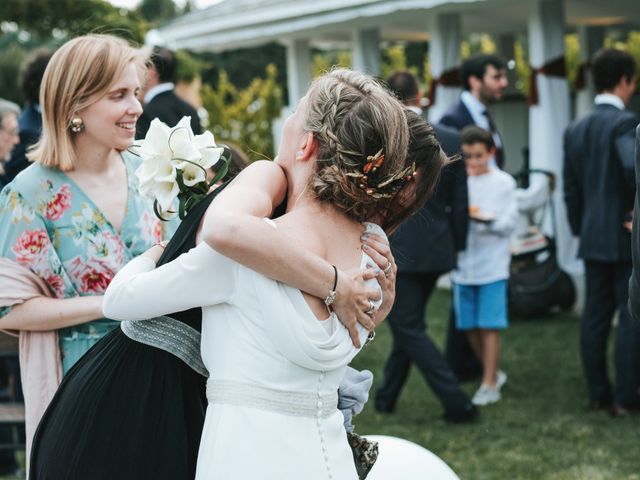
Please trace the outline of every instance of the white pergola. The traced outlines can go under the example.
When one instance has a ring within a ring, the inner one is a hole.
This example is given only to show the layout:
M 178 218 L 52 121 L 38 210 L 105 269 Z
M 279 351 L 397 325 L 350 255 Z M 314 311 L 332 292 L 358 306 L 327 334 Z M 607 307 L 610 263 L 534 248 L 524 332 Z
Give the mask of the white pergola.
M 529 146 L 530 167 L 552 170 L 558 177 L 555 206 L 558 223 L 558 246 L 560 263 L 577 274 L 581 265 L 574 260 L 578 244 L 569 232 L 562 195 L 562 133 L 573 115 L 567 81 L 564 77 L 545 74 L 546 68 L 565 53 L 565 33 L 570 30 L 579 32 L 585 60 L 601 46 L 606 27 L 628 28 L 632 25 L 640 25 L 640 10 L 637 0 L 283 0 L 224 0 L 217 5 L 185 15 L 150 33 L 148 42 L 176 48 L 216 51 L 252 47 L 275 41 L 287 46 L 287 74 L 290 105 L 294 105 L 307 89 L 311 79 L 311 47 L 317 45 L 338 44 L 351 46 L 353 67 L 375 75 L 380 73 L 380 42 L 388 40 L 429 41 L 430 63 L 433 77 L 437 78 L 460 65 L 460 42 L 468 33 L 490 33 L 504 49 L 512 49 L 514 36 L 526 33 L 531 67 L 542 71 L 535 77 L 540 101 L 528 108 L 522 104 L 519 114 L 507 111 L 495 116 L 509 154 L 511 136 Z M 436 122 L 447 107 L 456 100 L 461 90 L 458 86 L 438 85 L 436 101 L 429 109 L 429 118 Z M 587 87 L 578 94 L 575 107 L 576 114 L 582 114 L 590 108 L 595 92 L 588 81 Z M 500 52 L 511 58 L 512 50 Z

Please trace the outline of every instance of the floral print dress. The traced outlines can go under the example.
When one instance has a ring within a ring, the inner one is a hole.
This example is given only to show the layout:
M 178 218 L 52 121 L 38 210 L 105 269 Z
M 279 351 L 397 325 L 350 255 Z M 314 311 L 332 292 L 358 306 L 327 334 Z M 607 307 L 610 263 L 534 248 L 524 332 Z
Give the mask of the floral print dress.
M 175 222 L 161 222 L 154 214 L 151 200 L 139 194 L 135 174 L 139 159 L 124 152 L 122 156 L 127 170 L 128 182 L 128 195 L 126 209 L 120 233 L 114 228 L 85 192 L 62 171 L 33 164 L 3 189 L 0 195 L 0 256 L 10 259 L 29 269 L 45 281 L 56 298 L 69 298 L 79 296 L 103 294 L 115 274 L 129 261 L 175 231 Z M 101 319 L 87 323 L 58 330 L 63 370 L 65 374 L 82 355 L 119 323 L 108 319 Z M 7 314 L 11 307 L 0 308 L 0 317 Z

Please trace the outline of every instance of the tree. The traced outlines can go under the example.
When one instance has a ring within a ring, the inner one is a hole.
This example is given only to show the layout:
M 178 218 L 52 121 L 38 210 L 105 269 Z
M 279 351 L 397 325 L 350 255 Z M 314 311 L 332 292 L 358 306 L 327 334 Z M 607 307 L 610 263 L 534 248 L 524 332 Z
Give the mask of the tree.
M 251 160 L 267 158 L 272 158 L 274 154 L 274 147 L 272 131 L 274 120 L 280 116 L 282 103 L 282 92 L 277 81 L 278 73 L 275 65 L 267 65 L 266 70 L 266 76 L 254 78 L 246 88 L 238 88 L 229 81 L 229 77 L 225 71 L 221 71 L 215 88 L 205 84 L 202 90 L 202 102 L 209 115 L 212 130 L 218 143 L 232 142 L 237 144 L 247 153 Z
M 110 33 L 121 36 L 136 43 L 142 43 L 148 27 L 147 23 L 137 12 L 124 9 L 119 9 L 104 0 L 3 0 L 0 4 L 0 17 L 5 21 L 15 23 L 19 28 L 42 42 L 46 42 L 53 37 L 63 40 L 91 32 Z
M 177 14 L 176 7 L 173 0 L 142 0 L 142 1 L 137 10 L 140 15 L 147 21 L 156 25 L 162 23 L 166 22 L 176 17 Z

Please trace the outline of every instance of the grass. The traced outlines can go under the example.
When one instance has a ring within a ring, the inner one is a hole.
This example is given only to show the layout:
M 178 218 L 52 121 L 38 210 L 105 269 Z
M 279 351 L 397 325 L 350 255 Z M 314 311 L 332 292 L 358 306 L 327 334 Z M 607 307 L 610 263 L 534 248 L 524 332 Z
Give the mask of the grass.
M 503 391 L 503 401 L 483 408 L 479 420 L 471 424 L 449 425 L 441 419 L 442 407 L 417 370 L 413 369 L 393 415 L 377 414 L 371 400 L 355 421 L 358 433 L 381 434 L 405 438 L 425 447 L 446 461 L 463 480 L 513 480 L 517 479 L 558 480 L 640 480 L 640 416 L 613 419 L 607 413 L 586 411 L 586 388 L 583 381 L 578 346 L 579 319 L 572 315 L 559 314 L 536 320 L 514 320 L 503 336 L 503 350 L 501 366 L 509 375 L 509 380 Z M 374 372 L 375 378 L 371 399 L 377 385 L 381 380 L 384 363 L 391 347 L 390 329 L 383 323 L 375 339 L 354 362 L 354 368 L 368 368 Z M 428 308 L 428 332 L 440 347 L 444 343 L 449 303 L 449 292 L 437 290 Z M 471 395 L 477 384 L 466 384 L 462 387 Z
M 586 391 L 582 376 L 578 347 L 579 322 L 575 316 L 559 314 L 536 320 L 514 320 L 504 335 L 502 367 L 510 376 L 503 393 L 503 400 L 497 404 L 483 408 L 477 422 L 464 425 L 450 425 L 441 420 L 442 408 L 418 372 L 413 370 L 393 415 L 383 415 L 375 412 L 372 400 L 355 420 L 357 432 L 364 434 L 382 434 L 405 438 L 426 447 L 447 462 L 463 480 L 640 480 L 640 416 L 615 420 L 603 412 L 586 412 Z M 372 392 L 382 377 L 382 369 L 391 346 L 391 335 L 387 325 L 379 327 L 376 338 L 354 362 L 354 367 L 373 370 L 376 380 Z M 443 346 L 449 303 L 449 292 L 439 290 L 435 292 L 428 310 L 429 333 L 439 346 Z M 477 385 L 467 384 L 462 387 L 471 395 Z M 19 480 L 19 477 L 0 477 L 0 480 Z

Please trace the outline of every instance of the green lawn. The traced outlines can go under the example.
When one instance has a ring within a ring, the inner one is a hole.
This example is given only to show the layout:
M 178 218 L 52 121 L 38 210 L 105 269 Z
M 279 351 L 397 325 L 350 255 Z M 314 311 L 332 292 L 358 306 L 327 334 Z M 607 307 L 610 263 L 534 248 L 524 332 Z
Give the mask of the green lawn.
M 640 479 L 640 416 L 613 419 L 605 412 L 586 412 L 586 396 L 580 364 L 578 344 L 579 323 L 577 317 L 559 314 L 538 320 L 515 320 L 503 336 L 502 368 L 508 373 L 509 379 L 503 391 L 503 400 L 497 404 L 483 408 L 477 422 L 465 425 L 450 425 L 441 420 L 442 408 L 418 372 L 413 369 L 394 414 L 377 414 L 371 400 L 362 414 L 355 419 L 358 433 L 383 434 L 405 438 L 424 446 L 445 460 L 463 480 L 523 479 L 548 480 L 623 480 Z M 381 378 L 383 366 L 390 349 L 391 338 L 388 326 L 382 324 L 375 339 L 354 362 L 354 367 L 371 369 L 375 375 L 374 391 Z M 436 291 L 428 309 L 429 332 L 439 346 L 443 346 L 448 312 L 449 292 Z M 477 384 L 465 384 L 464 389 L 472 395 Z
M 441 406 L 418 373 L 413 370 L 394 415 L 376 414 L 371 401 L 355 420 L 357 432 L 390 435 L 408 439 L 424 446 L 444 459 L 463 480 L 515 480 L 520 479 L 543 480 L 640 480 L 640 416 L 615 420 L 605 413 L 594 413 L 585 411 L 586 398 L 578 354 L 578 319 L 572 316 L 557 315 L 536 321 L 514 321 L 503 337 L 503 368 L 510 377 L 503 393 L 503 400 L 498 404 L 484 408 L 478 421 L 467 425 L 450 425 L 441 420 Z M 388 328 L 385 324 L 377 332 L 376 338 L 354 362 L 354 367 L 372 369 L 378 382 L 392 341 Z M 436 291 L 430 305 L 428 321 L 430 333 L 439 345 L 443 344 L 449 301 L 448 291 Z M 463 387 L 471 394 L 476 384 L 468 384 Z M 17 477 L 0 477 L 4 480 L 12 480 Z

